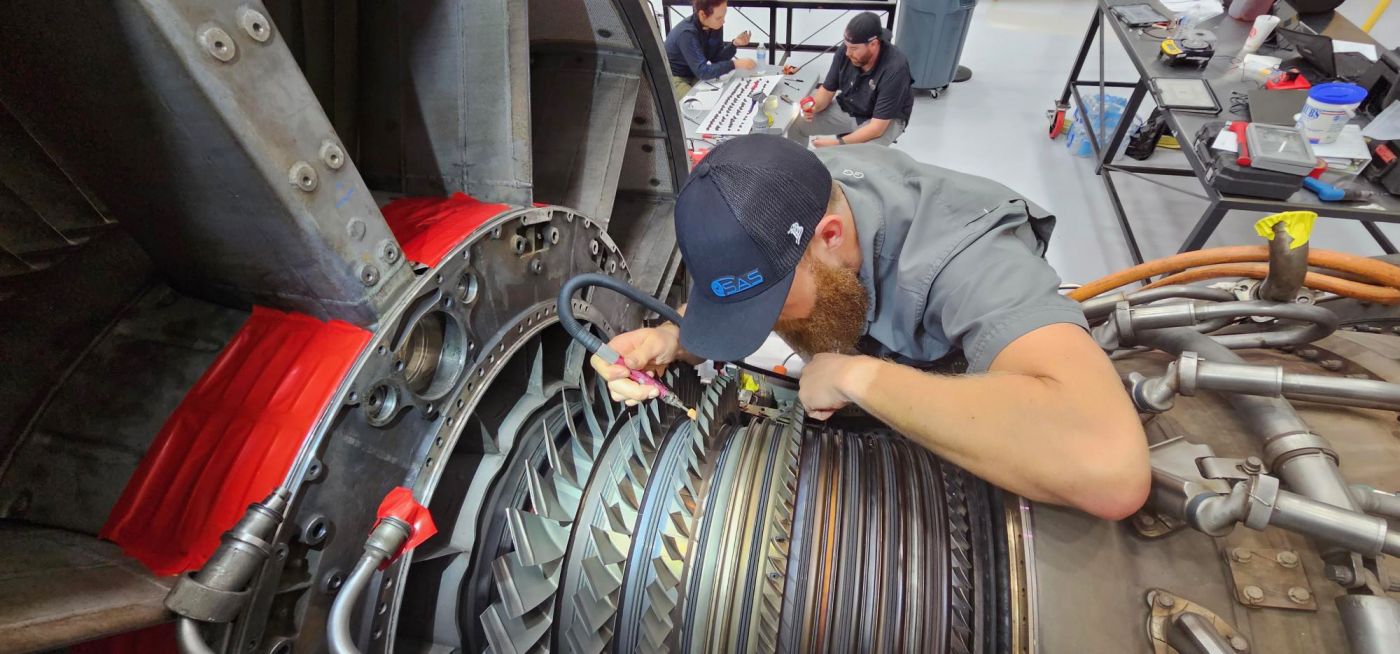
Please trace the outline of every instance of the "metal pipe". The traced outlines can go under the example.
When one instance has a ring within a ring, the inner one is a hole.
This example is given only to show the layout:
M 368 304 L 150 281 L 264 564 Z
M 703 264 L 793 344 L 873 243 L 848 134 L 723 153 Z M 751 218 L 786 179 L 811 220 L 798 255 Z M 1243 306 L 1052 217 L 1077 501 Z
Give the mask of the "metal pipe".
M 351 615 L 362 594 L 381 562 L 395 555 L 412 533 L 411 526 L 391 515 L 382 518 L 371 532 L 364 546 L 364 553 L 336 595 L 327 618 L 327 635 L 330 651 L 336 654 L 360 654 L 350 630 Z
M 1168 621 L 1166 632 L 1166 642 L 1181 654 L 1238 654 L 1226 638 L 1217 631 L 1205 617 L 1197 613 L 1183 612 Z
M 1363 484 L 1353 484 L 1351 488 L 1352 494 L 1359 507 L 1368 513 L 1400 519 L 1400 495 L 1379 490 Z
M 1309 245 L 1305 242 L 1294 248 L 1292 236 L 1286 232 L 1286 222 L 1280 221 L 1273 224 L 1273 237 L 1268 244 L 1269 253 L 1268 272 L 1264 280 L 1256 289 L 1260 299 L 1278 302 L 1293 303 L 1305 280 L 1308 269 L 1308 255 Z
M 1341 546 L 1351 551 L 1370 556 L 1385 554 L 1400 557 L 1400 534 L 1391 533 L 1387 523 L 1383 518 L 1367 515 L 1309 499 L 1295 493 L 1280 491 L 1275 500 L 1268 524 Z
M 1120 304 L 1113 318 L 1120 339 L 1126 344 L 1141 343 L 1133 336 L 1142 331 L 1178 327 L 1187 327 L 1224 319 L 1230 320 L 1253 317 L 1265 317 L 1302 322 L 1305 326 L 1277 331 L 1234 334 L 1212 337 L 1217 342 L 1232 349 L 1271 347 L 1306 344 L 1331 334 L 1336 330 L 1339 320 L 1336 314 L 1327 309 L 1313 305 L 1287 304 L 1262 301 L 1243 301 L 1206 304 L 1177 304 L 1123 309 Z
M 1202 360 L 1196 352 L 1184 352 L 1161 377 L 1133 379 L 1135 400 L 1140 394 L 1155 407 L 1165 404 L 1170 407 L 1170 392 L 1192 397 L 1199 389 L 1268 397 L 1303 398 L 1317 400 L 1353 400 L 1368 406 L 1400 411 L 1400 384 L 1364 379 L 1356 379 L 1287 372 L 1280 366 Z
M 1140 290 L 1132 293 L 1120 292 L 1087 300 L 1080 304 L 1087 320 L 1093 320 L 1111 315 L 1118 302 L 1127 301 L 1131 307 L 1171 299 L 1188 299 L 1221 302 L 1229 302 L 1237 299 L 1231 291 L 1202 286 L 1184 285 L 1170 285 L 1156 288 Z
M 208 646 L 199 630 L 198 622 L 188 617 L 182 616 L 177 619 L 177 644 L 182 654 L 214 654 L 213 650 Z
M 1385 596 L 1375 595 L 1347 594 L 1337 598 L 1336 602 L 1351 649 L 1352 654 L 1393 654 L 1400 651 L 1400 602 Z
M 1326 451 L 1331 449 L 1324 438 L 1313 434 L 1286 399 L 1233 394 L 1226 396 L 1227 400 L 1250 429 L 1266 446 L 1267 463 L 1294 491 L 1322 502 L 1349 509 L 1357 509 L 1349 488 L 1336 465 L 1336 461 Z M 1143 331 L 1135 336 L 1138 343 L 1179 355 L 1187 351 L 1193 351 L 1212 361 L 1243 363 L 1243 359 L 1216 340 L 1185 327 Z M 1267 448 L 1270 443 L 1292 443 L 1281 439 L 1301 434 L 1309 437 L 1299 440 L 1298 446 Z

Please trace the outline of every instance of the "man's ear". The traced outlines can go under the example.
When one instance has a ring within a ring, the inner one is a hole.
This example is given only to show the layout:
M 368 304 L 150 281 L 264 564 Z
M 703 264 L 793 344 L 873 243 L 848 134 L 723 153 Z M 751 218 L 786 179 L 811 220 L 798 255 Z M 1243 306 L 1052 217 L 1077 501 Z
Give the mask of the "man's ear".
M 827 214 L 817 224 L 809 250 L 818 260 L 829 264 L 837 261 L 837 253 L 845 242 L 851 235 L 840 215 L 836 214 Z

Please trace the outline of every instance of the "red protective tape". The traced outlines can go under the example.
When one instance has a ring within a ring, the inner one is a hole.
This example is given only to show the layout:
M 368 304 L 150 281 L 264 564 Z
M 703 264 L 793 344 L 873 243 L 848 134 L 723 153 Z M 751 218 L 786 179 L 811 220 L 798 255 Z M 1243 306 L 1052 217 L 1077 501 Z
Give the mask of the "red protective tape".
M 383 570 L 405 553 L 413 549 L 438 532 L 428 509 L 416 501 L 408 488 L 396 487 L 387 494 L 378 508 L 376 524 L 386 517 L 394 517 L 410 525 L 411 532 L 406 542 L 392 557 L 383 561 L 379 567 Z
M 309 316 L 256 307 L 248 319 L 167 420 L 113 508 L 100 534 L 161 576 L 199 568 L 217 548 L 221 534 L 242 518 L 249 504 L 261 500 L 281 483 L 298 451 L 372 334 L 363 329 L 341 321 L 323 322 Z
M 485 203 L 463 193 L 455 193 L 448 198 L 432 197 L 403 198 L 393 201 L 380 210 L 408 259 L 430 267 L 436 266 L 448 252 L 489 219 L 512 208 L 508 205 Z

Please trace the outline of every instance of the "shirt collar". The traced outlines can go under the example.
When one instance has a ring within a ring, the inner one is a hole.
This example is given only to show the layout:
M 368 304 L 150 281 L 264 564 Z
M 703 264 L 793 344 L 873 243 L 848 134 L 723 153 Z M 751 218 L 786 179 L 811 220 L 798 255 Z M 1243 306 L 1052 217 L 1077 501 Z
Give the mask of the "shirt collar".
M 867 292 L 869 298 L 866 320 L 868 325 L 874 321 L 877 310 L 878 297 L 875 290 L 878 286 L 875 270 L 876 261 L 880 256 L 883 243 L 885 222 L 881 205 L 873 194 L 868 193 L 868 189 L 854 186 L 842 180 L 837 180 L 845 194 L 847 202 L 852 212 L 862 257 L 859 273 L 859 277 Z

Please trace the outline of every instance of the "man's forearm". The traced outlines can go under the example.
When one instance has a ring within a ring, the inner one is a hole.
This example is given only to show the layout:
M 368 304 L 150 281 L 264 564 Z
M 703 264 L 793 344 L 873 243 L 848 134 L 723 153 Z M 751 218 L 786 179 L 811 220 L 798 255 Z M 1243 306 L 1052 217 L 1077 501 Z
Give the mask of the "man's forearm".
M 1121 462 L 1126 458 L 1106 452 L 1123 441 L 1121 435 L 1105 433 L 1104 422 L 1095 420 L 1092 400 L 1052 379 L 1012 373 L 993 373 L 953 377 L 928 374 L 911 368 L 870 358 L 853 360 L 839 385 L 842 392 L 866 411 L 922 445 L 989 482 L 1030 499 L 1078 507 L 1104 517 L 1121 517 L 1116 483 L 1131 484 L 1137 470 L 1115 464 L 1103 467 L 1102 462 Z M 1145 459 L 1132 465 L 1146 467 Z
M 885 119 L 872 119 L 860 127 L 843 138 L 845 144 L 852 144 L 868 142 L 876 139 L 882 136 L 888 127 L 889 120 Z
M 816 90 L 813 96 L 814 103 L 813 110 L 814 113 L 820 113 L 829 107 L 834 97 L 834 92 L 828 90 L 823 86 L 819 85 Z

